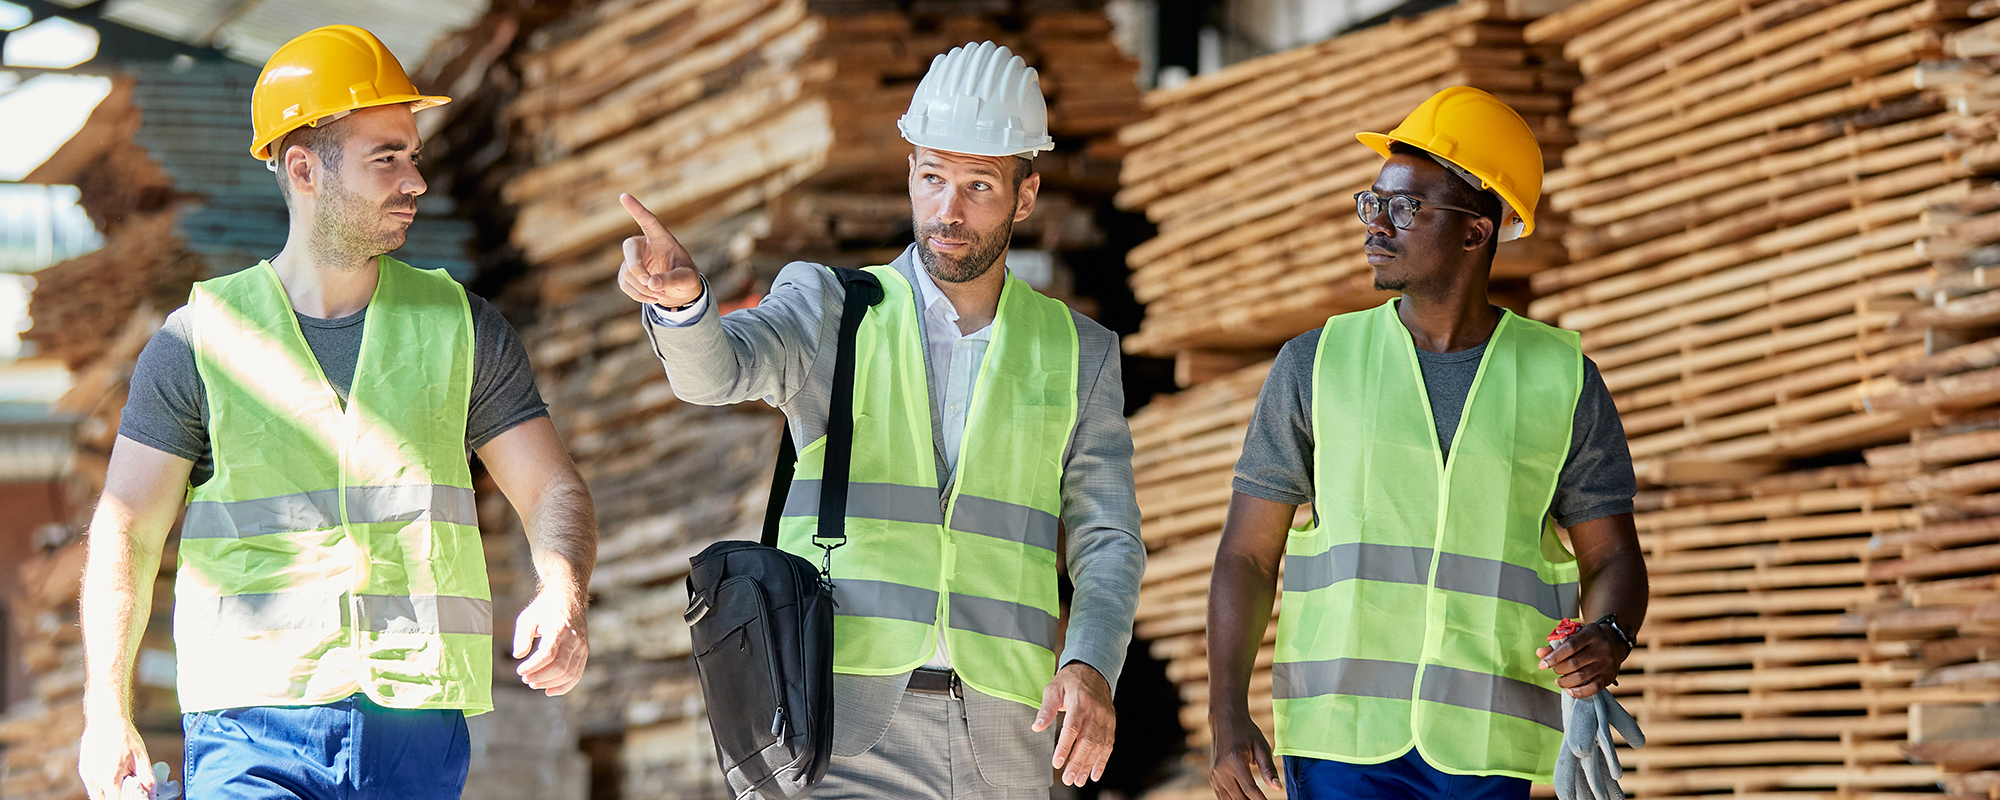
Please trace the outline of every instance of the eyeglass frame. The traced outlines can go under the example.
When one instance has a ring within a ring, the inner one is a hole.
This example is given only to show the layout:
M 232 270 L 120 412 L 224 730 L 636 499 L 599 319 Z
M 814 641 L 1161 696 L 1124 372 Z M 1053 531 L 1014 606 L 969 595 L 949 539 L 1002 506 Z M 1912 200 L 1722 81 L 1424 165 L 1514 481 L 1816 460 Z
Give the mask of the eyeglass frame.
M 1373 216 L 1362 216 L 1366 213 L 1362 209 L 1362 195 L 1368 195 L 1377 198 L 1381 203 L 1381 209 L 1377 215 L 1388 216 L 1393 227 L 1400 230 L 1407 230 L 1414 226 L 1417 212 L 1427 208 L 1457 211 L 1483 217 L 1484 213 L 1476 210 L 1438 203 L 1431 203 L 1415 196 L 1401 193 L 1393 193 L 1385 197 L 1370 190 L 1362 190 L 1354 194 L 1357 215 L 1365 225 L 1373 223 Z M 1394 215 L 1390 213 L 1390 201 L 1398 197 L 1406 198 L 1411 204 L 1411 220 L 1409 225 L 1400 225 L 1395 222 Z

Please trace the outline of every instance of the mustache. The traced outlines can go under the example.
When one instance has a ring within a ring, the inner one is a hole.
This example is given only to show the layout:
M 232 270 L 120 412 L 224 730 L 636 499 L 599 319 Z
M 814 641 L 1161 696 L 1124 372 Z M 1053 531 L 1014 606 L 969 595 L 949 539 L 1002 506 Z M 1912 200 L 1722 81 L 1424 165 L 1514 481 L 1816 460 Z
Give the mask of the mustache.
M 970 235 L 969 229 L 964 225 L 929 224 L 918 227 L 917 234 L 919 238 L 934 236 L 955 241 L 971 241 L 978 237 Z
M 1394 254 L 1400 254 L 1401 248 L 1395 244 L 1388 238 L 1370 234 L 1365 236 L 1364 246 L 1376 248 Z
M 398 201 L 394 200 L 384 203 L 383 208 L 384 211 L 406 211 L 414 213 L 417 209 L 417 202 L 413 199 L 409 199 L 404 201 Z

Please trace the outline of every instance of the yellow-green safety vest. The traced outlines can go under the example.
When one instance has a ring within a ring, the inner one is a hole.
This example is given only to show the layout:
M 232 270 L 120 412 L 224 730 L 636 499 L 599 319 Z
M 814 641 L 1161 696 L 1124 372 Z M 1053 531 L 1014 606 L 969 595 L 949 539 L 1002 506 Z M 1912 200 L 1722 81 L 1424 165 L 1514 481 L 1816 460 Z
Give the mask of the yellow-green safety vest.
M 921 325 L 911 284 L 894 267 L 869 267 L 883 286 L 884 300 L 869 310 L 857 334 L 854 381 L 854 432 L 845 545 L 830 556 L 835 602 L 834 671 L 850 674 L 895 676 L 930 661 L 941 628 L 961 681 L 984 693 L 1037 707 L 1056 668 L 1058 637 L 1058 530 L 1064 457 L 1078 414 L 1079 350 L 1075 323 L 1064 303 L 1042 295 L 1011 275 L 1005 281 L 988 350 L 974 387 L 954 480 L 947 491 L 938 487 Z M 780 526 L 780 547 L 818 563 L 820 551 L 812 544 L 826 441 L 823 436 L 802 449 Z
M 1484 352 L 1447 459 L 1441 451 L 1415 348 L 1391 301 L 1374 309 L 1334 317 L 1325 325 L 1316 355 L 1313 384 L 1315 523 L 1288 536 L 1273 677 L 1277 753 L 1355 763 L 1380 763 L 1416 749 L 1428 763 L 1447 773 L 1508 776 L 1550 783 L 1561 736 L 1560 698 L 1552 672 L 1538 669 L 1535 651 L 1562 617 L 1576 615 L 1579 572 L 1547 514 L 1568 450 L 1584 372 L 1578 335 L 1505 313 Z
M 492 611 L 465 445 L 473 365 L 473 325 L 465 290 L 442 271 L 421 271 L 384 256 L 365 322 L 357 365 L 346 404 L 334 393 L 304 339 L 284 289 L 270 263 L 195 285 L 189 301 L 195 359 L 207 398 L 214 477 L 190 491 L 181 540 L 174 625 L 180 703 L 185 712 L 237 707 L 317 705 L 360 693 L 386 707 L 491 710 Z

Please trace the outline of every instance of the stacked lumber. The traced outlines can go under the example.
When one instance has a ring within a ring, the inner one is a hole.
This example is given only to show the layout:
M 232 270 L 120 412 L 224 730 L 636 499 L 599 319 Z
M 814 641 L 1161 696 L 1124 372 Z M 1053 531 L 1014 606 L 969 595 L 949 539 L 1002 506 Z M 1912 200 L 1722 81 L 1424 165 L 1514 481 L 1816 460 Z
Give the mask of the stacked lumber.
M 1357 131 L 1388 131 L 1427 97 L 1448 86 L 1467 85 L 1490 91 L 1520 112 L 1535 130 L 1549 168 L 1559 164 L 1561 149 L 1575 142 L 1564 116 L 1579 76 L 1557 46 L 1530 44 L 1522 38 L 1527 20 L 1510 17 L 1502 3 L 1476 0 L 1248 62 L 1145 97 L 1154 116 L 1120 131 L 1119 142 L 1133 149 L 1124 161 L 1119 206 L 1143 211 L 1159 225 L 1159 235 L 1129 252 L 1134 293 L 1149 308 L 1141 332 L 1125 340 L 1128 352 L 1169 356 L 1189 349 L 1272 347 L 1338 313 L 1382 302 L 1389 295 L 1372 290 L 1372 274 L 1360 250 L 1365 228 L 1353 212 L 1352 194 L 1371 185 L 1382 159 L 1352 138 Z M 1494 275 L 1504 283 L 1562 263 L 1563 214 L 1544 210 L 1534 236 L 1500 246 Z
M 600 787 L 627 797 L 724 797 L 689 647 L 684 580 L 690 557 L 715 540 L 758 536 L 782 419 L 763 403 L 713 409 L 680 403 L 644 337 L 638 307 L 614 287 L 620 240 L 637 232 L 616 196 L 629 191 L 649 206 L 691 252 L 725 311 L 754 303 L 781 266 L 794 259 L 854 267 L 888 262 L 912 239 L 905 144 L 894 127 L 931 58 L 967 41 L 997 40 L 1040 69 L 1058 149 L 1035 160 L 1045 186 L 1032 216 L 1014 229 L 1015 251 L 1041 251 L 1054 266 L 1045 290 L 1089 309 L 1088 299 L 1068 296 L 1087 255 L 1111 241 L 1099 220 L 1116 188 L 1118 151 L 1109 134 L 1142 114 L 1134 63 L 1116 50 L 1107 19 L 1089 3 L 859 0 L 609 0 L 577 10 L 534 35 L 525 51 L 504 60 L 521 78 L 506 114 L 521 130 L 509 148 L 512 173 L 500 190 L 515 214 L 511 235 L 525 261 L 526 273 L 503 291 L 509 303 L 536 318 L 522 333 L 556 424 L 590 486 L 600 522 L 599 564 L 592 585 L 592 667 L 565 702 Z
M 1534 275 L 1531 314 L 1579 332 L 1617 401 L 1642 483 L 1664 487 L 1643 493 L 1637 520 L 1652 579 L 1652 608 L 1618 692 L 1648 731 L 1648 748 L 1620 753 L 1629 767 L 1624 788 L 1643 798 L 1725 793 L 1766 797 L 1891 794 L 1976 786 L 1985 737 L 1975 722 L 2000 720 L 1985 704 L 1999 701 L 1976 608 L 2000 599 L 1982 565 L 1989 491 L 2000 486 L 1983 441 L 1997 394 L 1982 362 L 1978 310 L 1988 213 L 2000 205 L 1989 175 L 2000 168 L 1985 63 L 1959 59 L 1987 46 L 1970 3 L 1890 0 L 1746 2 L 1593 0 L 1529 26 L 1528 41 L 1562 42 L 1585 74 L 1571 116 L 1579 141 L 1548 181 L 1545 203 L 1568 214 L 1571 264 Z
M 1572 115 L 1581 143 L 1564 153 L 1565 169 L 1548 176 L 1544 204 L 1571 217 L 1566 243 L 1574 263 L 1535 275 L 1532 315 L 1580 332 L 1617 398 L 1642 479 L 1676 483 L 1728 476 L 1742 464 L 1845 451 L 1897 439 L 1925 422 L 1913 408 L 1876 401 L 1897 388 L 1885 370 L 1922 352 L 1920 331 L 1890 327 L 1930 268 L 1923 241 L 1936 223 L 1926 212 L 1943 204 L 1994 202 L 1993 191 L 1973 178 L 2000 167 L 1984 85 L 1992 72 L 1976 62 L 1937 62 L 1957 51 L 1970 4 L 1941 0 L 1828 3 L 1794 0 L 1749 4 L 1678 0 L 1641 6 L 1579 31 L 1565 27 L 1575 16 L 1556 15 L 1528 29 L 1531 41 L 1564 39 L 1586 75 Z M 1611 4 L 1600 0 L 1564 13 L 1577 16 Z
M 545 32 L 548 42 L 523 62 L 525 85 L 512 110 L 533 140 L 536 166 L 506 185 L 505 198 L 520 208 L 513 238 L 531 263 L 576 262 L 589 250 L 628 235 L 633 223 L 616 201 L 620 191 L 633 193 L 670 226 L 758 209 L 803 185 L 833 192 L 869 192 L 860 201 L 835 195 L 826 206 L 847 206 L 841 214 L 807 213 L 770 229 L 808 239 L 869 237 L 882 249 L 907 222 L 907 205 L 898 210 L 909 148 L 893 126 L 932 57 L 958 45 L 987 38 L 1009 47 L 1041 70 L 1052 132 L 1060 141 L 1105 134 L 1141 115 L 1134 63 L 1115 48 L 1107 18 L 1095 11 L 944 16 L 918 28 L 916 16 L 886 4 L 869 4 L 867 13 L 844 15 L 811 12 L 805 0 L 631 0 L 605 3 Z M 1099 146 L 1096 157 L 1074 152 L 1037 160 L 1048 184 L 1077 184 L 1098 173 L 1099 190 L 1109 189 L 1107 150 Z M 609 275 L 604 264 L 594 261 L 572 274 L 549 272 L 543 280 L 597 286 Z

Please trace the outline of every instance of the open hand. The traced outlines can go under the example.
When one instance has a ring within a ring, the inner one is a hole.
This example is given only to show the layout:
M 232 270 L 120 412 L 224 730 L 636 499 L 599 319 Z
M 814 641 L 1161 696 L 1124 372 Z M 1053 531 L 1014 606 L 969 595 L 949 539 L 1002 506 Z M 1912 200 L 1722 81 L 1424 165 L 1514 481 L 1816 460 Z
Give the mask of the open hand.
M 630 194 L 620 194 L 620 202 L 638 223 L 644 235 L 627 238 L 623 243 L 623 261 L 618 272 L 618 283 L 621 290 L 635 301 L 676 308 L 691 304 L 701 297 L 703 289 L 700 275 L 689 253 L 644 205 Z
M 1105 678 L 1093 668 L 1079 662 L 1073 662 L 1059 670 L 1045 690 L 1042 704 L 1032 728 L 1039 733 L 1053 723 L 1058 712 L 1064 712 L 1065 716 L 1052 759 L 1052 767 L 1064 769 L 1062 780 L 1065 785 L 1081 787 L 1090 781 L 1100 779 L 1114 745 L 1116 721 L 1111 691 Z

